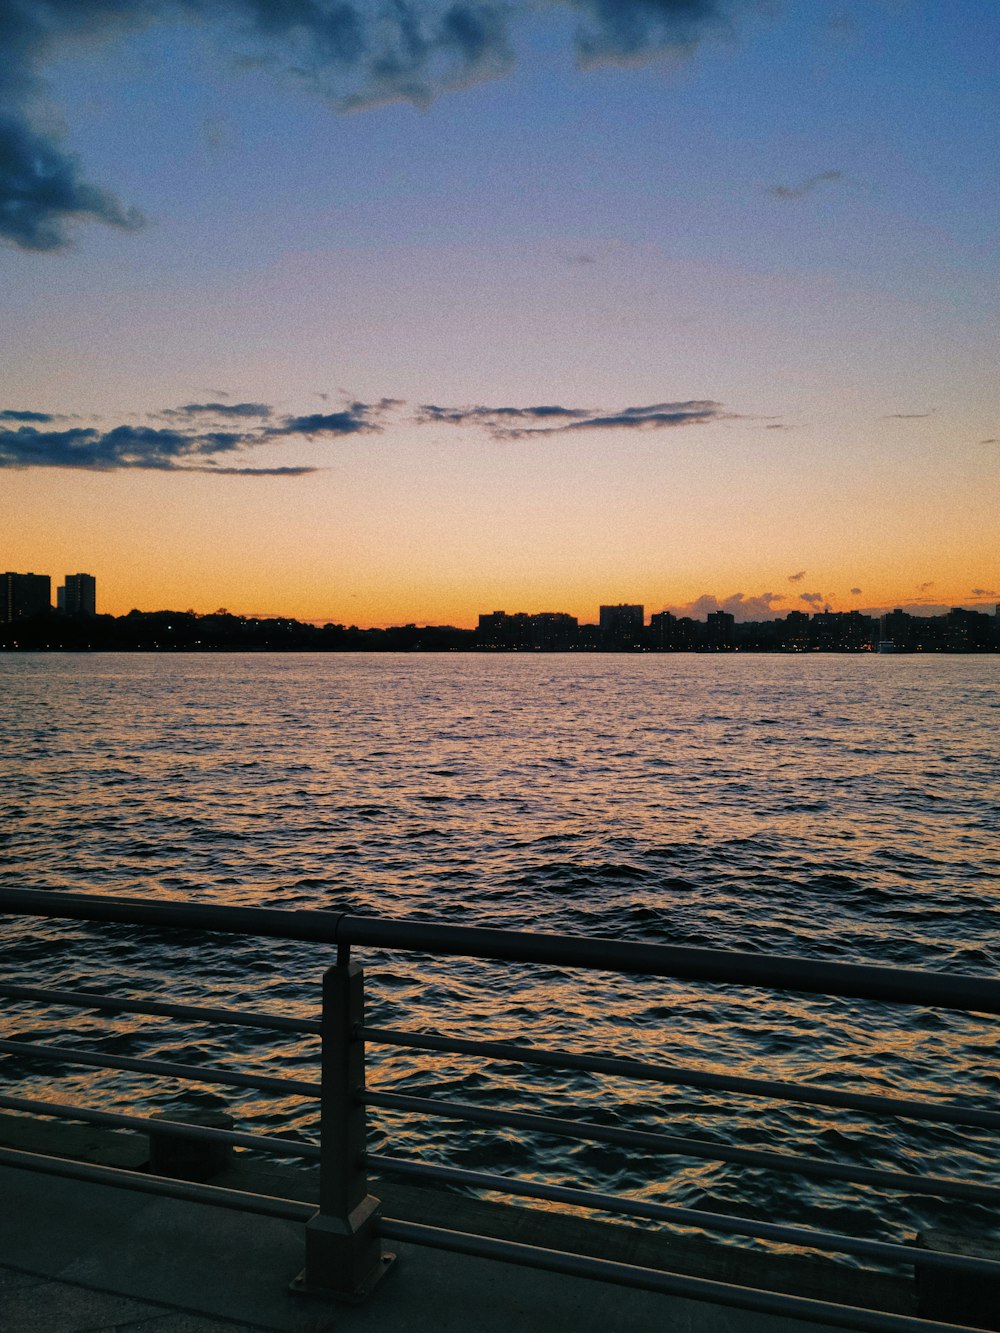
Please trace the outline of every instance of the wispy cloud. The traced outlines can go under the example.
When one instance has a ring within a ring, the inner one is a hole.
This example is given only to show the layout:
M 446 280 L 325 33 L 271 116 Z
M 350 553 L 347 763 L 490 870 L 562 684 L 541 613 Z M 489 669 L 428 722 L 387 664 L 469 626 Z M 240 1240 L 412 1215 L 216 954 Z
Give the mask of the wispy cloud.
M 448 407 L 435 404 L 422 404 L 416 410 L 415 421 L 419 424 L 443 424 L 459 426 L 473 425 L 485 427 L 492 431 L 506 433 L 524 423 L 540 424 L 555 420 L 560 421 L 583 419 L 593 414 L 593 409 L 568 408 L 556 405 L 546 405 L 517 407 L 509 406 L 494 407 L 484 406 Z
M 193 402 L 154 414 L 155 426 L 130 413 L 122 423 L 104 429 L 92 424 L 53 429 L 54 415 L 40 411 L 0 410 L 0 468 L 56 467 L 109 471 L 129 468 L 165 471 L 204 471 L 219 475 L 303 475 L 318 470 L 316 466 L 255 467 L 233 461 L 263 446 L 280 447 L 290 440 L 332 441 L 375 434 L 412 422 L 478 428 L 497 440 L 545 437 L 573 430 L 656 430 L 732 418 L 717 402 L 693 400 L 627 408 L 612 413 L 559 405 L 451 407 L 428 403 L 410 412 L 402 399 L 386 396 L 372 403 L 351 399 L 335 411 L 276 417 L 274 408 L 262 402 Z
M 8 409 L 0 411 L 0 421 L 12 421 L 22 423 L 50 423 L 56 419 L 52 414 L 37 411 Z
M 713 35 L 731 36 L 739 12 L 749 7 L 745 0 L 564 0 L 570 8 L 582 14 L 584 21 L 574 36 L 578 60 L 584 66 L 607 62 L 631 63 L 665 55 L 688 57 L 706 37 Z
M 926 581 L 917 585 L 917 591 L 924 594 L 935 586 L 935 581 Z
M 821 184 L 841 181 L 844 177 L 843 171 L 835 170 L 826 170 L 809 177 L 796 185 L 775 184 L 767 188 L 767 193 L 780 200 L 789 201 L 799 200 L 814 192 Z
M 916 420 L 928 418 L 934 414 L 935 409 L 922 412 L 900 412 L 882 415 L 882 420 Z
M 800 582 L 806 577 L 806 570 L 801 570 L 788 576 L 788 582 L 792 583 L 796 583 Z
M 554 405 L 515 407 L 478 406 L 454 408 L 428 404 L 421 406 L 415 419 L 422 424 L 478 425 L 486 428 L 494 438 L 509 440 L 593 430 L 657 430 L 729 419 L 737 415 L 725 411 L 720 403 L 710 400 L 685 400 L 630 407 L 612 411 Z
M 23 424 L 17 429 L 0 429 L 0 468 L 48 467 L 108 471 L 127 469 L 166 471 L 199 471 L 230 474 L 267 473 L 285 475 L 289 469 L 264 469 L 218 464 L 219 456 L 228 457 L 260 442 L 259 438 L 241 433 L 218 431 L 196 432 L 131 425 L 119 425 L 105 431 L 90 427 L 74 427 L 63 430 L 44 430 Z M 312 469 L 297 468 L 296 473 Z
M 160 22 L 193 21 L 219 40 L 220 59 L 230 60 L 235 52 L 245 61 L 316 90 L 332 107 L 346 112 L 402 101 L 425 107 L 439 95 L 507 74 L 515 62 L 512 28 L 518 21 L 537 22 L 537 0 L 227 0 L 222 5 L 210 0 L 19 0 L 0 6 L 0 238 L 25 250 L 52 251 L 69 245 L 73 223 L 89 220 L 132 231 L 144 225 L 141 212 L 122 203 L 111 191 L 88 180 L 84 169 L 56 135 L 33 119 L 46 67 L 83 39 L 90 44 L 115 41 L 129 31 Z M 707 36 L 730 33 L 740 12 L 755 7 L 755 0 L 550 0 L 546 8 L 567 11 L 577 20 L 572 38 L 580 65 L 691 54 Z
M 268 404 L 247 402 L 230 404 L 219 402 L 210 402 L 206 403 L 189 403 L 176 408 L 164 409 L 161 415 L 165 417 L 180 417 L 193 418 L 207 416 L 239 418 L 243 419 L 266 418 L 271 417 L 273 409 Z
M 988 599 L 1000 598 L 1000 590 L 984 588 L 973 588 L 971 591 L 972 596 L 979 598 L 990 598 Z
M 849 590 L 852 596 L 858 596 L 862 595 L 862 589 L 859 587 L 853 587 Z
M 286 417 L 281 425 L 266 428 L 266 436 L 273 437 L 300 435 L 312 438 L 319 436 L 340 436 L 364 433 L 380 432 L 383 428 L 379 418 L 390 407 L 396 406 L 398 400 L 384 400 L 378 404 L 366 404 L 357 400 L 338 412 Z

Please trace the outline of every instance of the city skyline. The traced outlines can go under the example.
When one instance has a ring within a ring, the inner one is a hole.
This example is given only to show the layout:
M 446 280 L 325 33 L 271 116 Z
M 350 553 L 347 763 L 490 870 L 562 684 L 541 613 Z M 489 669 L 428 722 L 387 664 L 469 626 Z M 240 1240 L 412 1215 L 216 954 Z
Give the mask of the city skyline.
M 479 647 L 530 648 L 557 651 L 579 647 L 616 646 L 620 648 L 691 648 L 684 625 L 698 625 L 700 613 L 708 647 L 732 646 L 734 627 L 811 624 L 831 643 L 849 643 L 852 647 L 890 635 L 906 622 L 952 621 L 961 628 L 987 613 L 987 607 L 907 608 L 837 611 L 827 605 L 818 608 L 805 596 L 808 609 L 791 607 L 754 618 L 745 600 L 733 612 L 716 604 L 651 611 L 647 625 L 645 605 L 633 603 L 602 603 L 592 621 L 565 611 L 508 612 L 502 609 L 478 613 L 475 626 L 406 622 L 400 624 L 360 627 L 362 634 L 374 631 L 455 630 L 462 634 L 474 634 Z M 72 621 L 93 621 L 97 615 L 95 577 L 87 573 L 66 574 L 53 605 L 50 576 L 30 572 L 0 572 L 0 623 L 15 625 L 38 618 L 39 625 L 53 613 Z M 343 624 L 326 618 L 298 621 L 291 617 L 248 614 L 222 607 L 208 613 L 165 607 L 154 610 L 133 608 L 124 616 L 102 612 L 105 620 L 178 616 L 188 620 L 293 623 L 306 627 L 343 628 Z M 993 605 L 992 628 L 987 632 L 980 619 L 980 632 L 993 643 L 1000 625 L 1000 602 Z M 963 627 L 959 640 L 968 633 Z
M 472 626 L 483 606 L 564 607 L 581 617 L 610 597 L 698 617 L 720 607 L 749 620 L 828 605 L 837 610 L 991 608 L 1000 585 L 995 497 L 1000 465 L 1000 418 L 995 363 L 1000 266 L 995 245 L 999 104 L 992 54 L 1000 44 L 1000 10 L 982 0 L 818 6 L 799 0 L 768 7 L 732 0 L 448 6 L 429 0 L 411 15 L 419 41 L 374 0 L 353 3 L 357 43 L 337 46 L 326 1 L 269 22 L 242 0 L 217 15 L 121 0 L 96 8 L 26 2 L 11 23 L 12 76 L 0 83 L 0 285 L 0 499 L 9 515 L 1 563 L 12 569 L 87 567 L 110 614 L 167 604 L 377 626 L 417 621 Z
M 999 593 L 979 589 L 974 599 L 943 604 L 921 601 L 872 607 L 854 605 L 838 607 L 807 593 L 793 598 L 747 598 L 739 594 L 723 600 L 706 595 L 686 605 L 653 604 L 648 608 L 650 616 L 667 614 L 679 618 L 701 619 L 721 614 L 731 615 L 736 623 L 762 623 L 786 618 L 790 612 L 847 614 L 852 612 L 872 619 L 901 611 L 908 615 L 938 617 L 957 609 L 1000 615 Z M 32 606 L 43 594 L 37 590 L 44 584 L 46 606 L 73 616 L 96 615 L 96 578 L 88 573 L 67 574 L 52 598 L 52 576 L 31 571 L 8 571 L 0 576 L 4 580 L 10 604 L 10 580 L 33 581 Z M 604 603 L 588 609 L 511 611 L 494 608 L 493 615 L 546 616 L 572 616 L 581 624 L 600 624 L 605 611 L 633 610 L 645 615 L 646 603 Z M 209 610 L 184 607 L 184 611 L 199 615 L 232 614 L 245 619 L 296 619 L 308 624 L 340 623 L 335 616 L 293 617 L 282 611 L 260 611 L 214 606 Z M 467 622 L 422 620 L 425 625 L 450 625 L 465 629 L 481 627 L 485 613 L 479 610 Z M 181 611 L 181 602 L 175 598 L 155 607 L 130 606 L 128 611 Z M 399 620 L 371 623 L 369 628 L 393 628 L 417 623 L 417 618 L 407 617 Z M 102 606 L 101 614 L 119 617 L 128 613 Z

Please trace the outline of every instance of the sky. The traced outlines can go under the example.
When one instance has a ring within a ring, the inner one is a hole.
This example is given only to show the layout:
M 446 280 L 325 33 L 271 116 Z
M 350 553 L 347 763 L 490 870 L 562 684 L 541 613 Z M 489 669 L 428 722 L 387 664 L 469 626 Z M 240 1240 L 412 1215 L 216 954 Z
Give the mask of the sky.
M 357 624 L 474 623 L 480 611 L 565 611 L 595 621 L 599 603 L 632 602 L 699 616 L 721 605 L 750 620 L 801 610 L 993 608 L 1000 599 L 1000 250 L 996 243 L 1000 201 L 1000 5 L 982 0 L 268 0 L 0 0 L 0 569 L 96 575 L 99 611 L 214 609 Z

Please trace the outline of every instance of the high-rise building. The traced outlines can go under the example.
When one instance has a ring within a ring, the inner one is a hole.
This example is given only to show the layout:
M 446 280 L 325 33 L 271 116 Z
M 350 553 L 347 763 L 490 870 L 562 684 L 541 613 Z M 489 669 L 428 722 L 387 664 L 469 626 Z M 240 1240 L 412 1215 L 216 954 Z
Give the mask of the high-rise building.
M 65 584 L 57 590 L 57 606 L 72 618 L 93 618 L 96 614 L 96 582 L 95 577 L 85 573 L 65 575 Z
M 722 610 L 708 613 L 706 623 L 706 641 L 709 646 L 716 649 L 726 649 L 733 647 L 735 634 L 735 618 L 733 614 Z
M 494 611 L 493 614 L 480 614 L 477 638 L 478 644 L 482 647 L 506 650 L 517 650 L 530 649 L 532 645 L 532 632 L 531 617 L 522 611 L 509 616 L 505 611 Z
M 532 647 L 544 651 L 562 651 L 577 647 L 578 631 L 578 619 L 566 613 L 548 612 L 541 612 L 531 615 L 532 633 Z
M 0 623 L 8 623 L 42 614 L 51 608 L 51 581 L 48 575 L 25 574 L 8 571 L 0 574 Z
M 677 618 L 667 610 L 651 615 L 649 628 L 651 644 L 658 649 L 668 649 L 676 647 L 676 634 Z
M 619 604 L 617 605 L 601 605 L 599 612 L 599 626 L 602 647 L 610 649 L 633 649 L 642 646 L 644 627 L 644 607 L 640 605 Z

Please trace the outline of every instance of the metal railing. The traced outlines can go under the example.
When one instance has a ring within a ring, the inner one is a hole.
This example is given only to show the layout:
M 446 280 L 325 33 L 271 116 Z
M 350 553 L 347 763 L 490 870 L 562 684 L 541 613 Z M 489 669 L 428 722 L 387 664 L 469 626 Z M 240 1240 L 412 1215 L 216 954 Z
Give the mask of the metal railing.
M 145 1073 L 319 1101 L 320 1143 L 0 1094 L 0 1109 L 191 1140 L 244 1147 L 320 1164 L 320 1205 L 0 1148 L 0 1163 L 305 1222 L 303 1289 L 358 1300 L 375 1286 L 391 1259 L 382 1242 L 405 1241 L 762 1312 L 877 1333 L 929 1333 L 958 1325 L 842 1305 L 387 1218 L 369 1188 L 368 1171 L 691 1228 L 917 1268 L 970 1282 L 1000 1283 L 1000 1261 L 761 1220 L 368 1153 L 365 1110 L 372 1107 L 557 1136 L 992 1206 L 1000 1204 L 1000 1187 L 946 1177 L 879 1169 L 668 1134 L 398 1093 L 365 1090 L 366 1043 L 500 1060 L 551 1070 L 575 1071 L 983 1130 L 1000 1130 L 1000 1110 L 715 1073 L 703 1069 L 539 1048 L 503 1041 L 478 1041 L 365 1025 L 363 971 L 351 958 L 352 946 L 623 973 L 942 1008 L 988 1015 L 1000 1015 L 1000 980 L 766 955 L 358 917 L 325 911 L 288 911 L 1 889 L 0 914 L 204 931 L 314 943 L 336 949 L 336 962 L 324 970 L 320 1020 L 28 985 L 0 983 L 0 996 L 21 1002 L 198 1021 L 320 1038 L 321 1082 L 98 1052 L 56 1042 L 0 1039 L 0 1054 L 68 1065 Z

